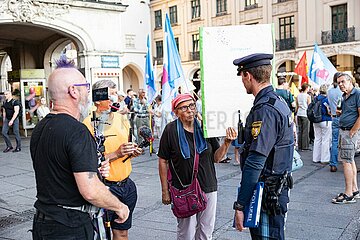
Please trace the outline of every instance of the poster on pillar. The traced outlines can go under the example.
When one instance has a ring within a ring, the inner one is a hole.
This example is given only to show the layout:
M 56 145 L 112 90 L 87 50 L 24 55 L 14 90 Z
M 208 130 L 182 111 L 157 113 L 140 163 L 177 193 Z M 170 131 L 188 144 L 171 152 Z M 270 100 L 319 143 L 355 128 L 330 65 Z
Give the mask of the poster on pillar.
M 42 119 L 44 114 L 46 115 L 50 110 L 46 103 L 46 94 L 45 79 L 20 79 L 21 99 L 21 109 L 20 113 L 22 120 L 22 125 L 25 132 L 25 136 L 27 136 L 27 129 L 31 129 L 35 127 L 38 122 Z M 43 109 L 47 107 L 47 110 Z
M 274 54 L 275 50 L 274 30 L 272 24 L 257 24 L 255 25 L 247 25 L 216 27 L 206 27 L 200 28 L 200 53 L 201 75 L 201 86 L 203 113 L 203 122 L 204 136 L 207 138 L 225 136 L 227 127 L 233 127 L 237 129 L 239 118 L 238 110 L 240 112 L 243 123 L 251 108 L 254 99 L 253 95 L 247 94 L 242 82 L 241 77 L 237 76 L 237 67 L 233 65 L 233 60 L 255 53 L 261 53 Z M 273 77 L 274 75 L 274 63 L 273 66 Z

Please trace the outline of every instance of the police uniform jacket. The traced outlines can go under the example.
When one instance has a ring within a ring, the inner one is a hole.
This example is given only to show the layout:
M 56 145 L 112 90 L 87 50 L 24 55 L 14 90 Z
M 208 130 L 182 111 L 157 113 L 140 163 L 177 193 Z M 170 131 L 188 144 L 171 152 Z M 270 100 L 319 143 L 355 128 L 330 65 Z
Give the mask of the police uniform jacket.
M 245 205 L 249 202 L 256 184 L 259 180 L 259 177 L 265 177 L 284 174 L 286 171 L 291 172 L 294 145 L 293 124 L 290 110 L 285 101 L 280 98 L 275 92 L 272 85 L 264 88 L 256 95 L 253 106 L 247 118 L 246 123 L 244 136 L 245 140 L 244 148 L 241 154 L 242 171 L 243 171 L 240 191 L 238 197 L 238 203 Z

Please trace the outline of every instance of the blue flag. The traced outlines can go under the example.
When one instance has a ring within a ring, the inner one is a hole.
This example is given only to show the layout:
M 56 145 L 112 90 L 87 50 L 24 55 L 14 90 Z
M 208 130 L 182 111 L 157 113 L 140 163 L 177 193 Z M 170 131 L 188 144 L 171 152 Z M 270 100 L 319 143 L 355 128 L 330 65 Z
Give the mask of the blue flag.
M 181 62 L 181 59 L 177 47 L 169 18 L 167 14 L 165 16 L 164 41 L 164 47 L 163 66 L 162 89 L 162 101 L 163 107 L 165 111 L 171 112 L 171 102 L 177 93 L 178 87 L 182 85 L 182 93 L 186 92 L 190 92 L 194 88 L 191 88 L 192 84 L 187 80 L 186 81 Z
M 148 34 L 147 39 L 147 50 L 145 68 L 145 83 L 147 91 L 148 103 L 152 103 L 156 96 L 156 89 L 154 75 L 153 71 L 152 58 L 151 51 L 150 53 L 151 48 L 150 43 L 150 38 Z
M 310 79 L 318 85 L 329 84 L 329 86 L 332 82 L 333 75 L 338 71 L 336 69 L 330 61 L 324 54 L 318 46 L 319 45 L 315 44 L 314 51 L 313 55 L 308 74 Z

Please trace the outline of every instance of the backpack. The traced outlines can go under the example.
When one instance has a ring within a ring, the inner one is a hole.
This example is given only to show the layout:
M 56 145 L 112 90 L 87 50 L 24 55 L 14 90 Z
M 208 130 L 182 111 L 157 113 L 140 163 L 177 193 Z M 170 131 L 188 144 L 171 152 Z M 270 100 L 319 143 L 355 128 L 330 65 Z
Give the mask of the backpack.
M 307 116 L 310 121 L 314 123 L 318 123 L 322 121 L 322 101 L 315 98 L 309 105 L 307 111 Z
M 285 101 L 289 108 L 291 112 L 295 112 L 295 108 L 293 107 L 291 101 L 290 103 L 291 95 L 290 97 L 291 93 L 290 91 L 286 91 L 287 95 L 285 96 L 280 95 L 277 91 L 277 95 Z
M 22 115 L 22 106 L 20 101 L 18 100 L 12 99 L 12 104 L 14 108 L 16 101 L 18 104 L 19 108 L 19 112 L 17 117 L 20 119 L 21 119 Z

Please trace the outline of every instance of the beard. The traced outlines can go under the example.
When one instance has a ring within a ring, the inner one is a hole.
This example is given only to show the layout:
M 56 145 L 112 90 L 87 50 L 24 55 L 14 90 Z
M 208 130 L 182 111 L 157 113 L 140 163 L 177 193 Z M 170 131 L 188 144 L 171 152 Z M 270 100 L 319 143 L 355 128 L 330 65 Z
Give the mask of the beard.
M 89 117 L 89 111 L 91 106 L 91 102 L 87 97 L 83 96 L 81 96 L 81 98 L 78 108 L 80 115 L 80 119 L 81 123 L 88 115 Z

